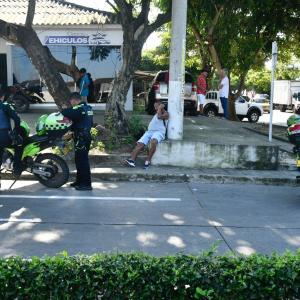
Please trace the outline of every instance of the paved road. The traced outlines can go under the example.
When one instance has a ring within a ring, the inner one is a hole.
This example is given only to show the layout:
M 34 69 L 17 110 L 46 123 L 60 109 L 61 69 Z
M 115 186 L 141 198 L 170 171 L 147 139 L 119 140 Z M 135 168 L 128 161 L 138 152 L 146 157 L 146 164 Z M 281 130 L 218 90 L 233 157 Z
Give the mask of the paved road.
M 101 251 L 143 251 L 156 255 L 181 252 L 196 253 L 208 249 L 215 242 L 219 242 L 218 253 L 233 251 L 237 253 L 250 254 L 254 252 L 269 253 L 275 250 L 282 252 L 286 249 L 295 250 L 300 246 L 300 188 L 270 186 L 206 184 L 194 183 L 178 183 L 162 184 L 125 182 L 127 183 L 94 183 L 95 191 L 84 193 L 75 191 L 67 187 L 57 190 L 46 189 L 36 182 L 26 181 L 19 181 L 11 191 L 3 190 L 9 186 L 10 181 L 3 181 L 0 196 L 0 256 L 21 255 L 26 256 L 35 255 L 42 256 L 46 254 L 52 255 L 66 249 L 71 255 L 79 252 L 89 254 Z

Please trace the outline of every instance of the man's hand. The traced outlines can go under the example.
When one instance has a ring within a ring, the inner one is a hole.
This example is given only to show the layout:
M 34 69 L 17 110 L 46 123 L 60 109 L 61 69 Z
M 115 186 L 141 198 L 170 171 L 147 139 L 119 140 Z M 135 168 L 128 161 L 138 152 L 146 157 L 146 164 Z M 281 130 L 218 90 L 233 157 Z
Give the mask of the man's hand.
M 164 104 L 160 104 L 158 108 L 158 111 L 163 112 L 164 111 L 165 105 Z
M 167 120 L 169 118 L 169 114 L 168 113 L 165 109 L 165 105 L 164 104 L 160 104 L 158 108 L 157 115 L 158 115 L 158 119 Z

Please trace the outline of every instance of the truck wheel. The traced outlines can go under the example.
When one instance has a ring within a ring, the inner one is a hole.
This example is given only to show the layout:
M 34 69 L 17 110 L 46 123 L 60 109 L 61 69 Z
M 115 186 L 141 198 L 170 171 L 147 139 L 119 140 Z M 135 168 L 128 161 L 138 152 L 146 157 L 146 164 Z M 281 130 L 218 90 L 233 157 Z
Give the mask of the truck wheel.
M 217 110 L 214 106 L 211 106 L 204 108 L 204 115 L 208 117 L 216 117 L 217 115 Z
M 281 105 L 279 106 L 280 112 L 286 112 L 287 106 L 285 105 Z
M 247 116 L 250 123 L 257 123 L 259 119 L 260 115 L 260 112 L 258 110 L 254 109 L 255 110 L 251 110 L 248 114 L 248 116 Z

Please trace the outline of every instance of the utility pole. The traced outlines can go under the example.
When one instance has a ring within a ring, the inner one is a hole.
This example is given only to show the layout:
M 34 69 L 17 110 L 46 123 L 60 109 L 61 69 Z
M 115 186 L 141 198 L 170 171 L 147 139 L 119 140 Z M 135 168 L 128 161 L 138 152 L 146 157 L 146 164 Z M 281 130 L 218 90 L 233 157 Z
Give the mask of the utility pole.
M 168 126 L 168 138 L 171 140 L 182 140 L 183 136 L 183 116 L 184 94 L 185 68 L 186 40 L 187 7 L 187 0 L 172 0 L 172 32 L 171 47 L 170 60 L 169 81 L 168 104 L 168 111 L 170 115 L 170 118 Z
M 274 42 L 272 44 L 272 71 L 271 86 L 270 105 L 270 111 L 269 130 L 269 142 L 272 142 L 272 138 L 273 120 L 273 102 L 274 92 L 274 88 L 275 72 L 277 63 L 278 49 L 277 44 L 278 43 Z

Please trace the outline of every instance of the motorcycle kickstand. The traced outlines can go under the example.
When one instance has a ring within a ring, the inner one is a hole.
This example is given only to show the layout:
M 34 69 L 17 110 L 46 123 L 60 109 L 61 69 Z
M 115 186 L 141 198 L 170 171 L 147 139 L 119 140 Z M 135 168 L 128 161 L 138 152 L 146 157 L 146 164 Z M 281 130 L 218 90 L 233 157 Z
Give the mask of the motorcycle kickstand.
M 14 185 L 17 181 L 17 179 L 15 179 L 13 183 L 12 183 L 8 189 L 9 190 L 11 190 Z
M 14 185 L 18 179 L 15 179 L 8 189 L 9 190 L 11 190 Z M 1 175 L 0 177 L 0 191 L 1 189 Z M 4 169 L 0 169 L 0 174 L 1 174 Z

